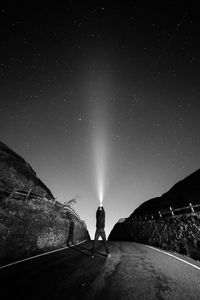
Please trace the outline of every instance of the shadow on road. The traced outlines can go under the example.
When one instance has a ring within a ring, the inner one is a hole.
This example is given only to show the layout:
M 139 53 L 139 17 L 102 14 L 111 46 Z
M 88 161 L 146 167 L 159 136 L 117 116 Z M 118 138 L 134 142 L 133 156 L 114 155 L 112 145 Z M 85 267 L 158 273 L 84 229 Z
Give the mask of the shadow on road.
M 78 252 L 87 256 L 88 256 L 92 255 L 90 253 L 90 249 L 84 248 L 85 247 L 81 247 L 78 245 L 72 245 L 74 246 L 69 246 L 69 248 Z M 87 250 L 88 252 L 87 254 L 84 250 Z
M 79 248 L 85 250 L 86 250 L 90 253 L 88 254 L 91 255 L 91 251 L 90 247 L 89 249 L 80 245 L 77 245 L 74 247 Z M 97 251 L 95 251 L 95 254 L 101 255 L 102 256 L 107 257 L 107 255 Z M 79 251 L 83 253 L 80 249 Z M 86 254 L 85 252 L 84 254 Z

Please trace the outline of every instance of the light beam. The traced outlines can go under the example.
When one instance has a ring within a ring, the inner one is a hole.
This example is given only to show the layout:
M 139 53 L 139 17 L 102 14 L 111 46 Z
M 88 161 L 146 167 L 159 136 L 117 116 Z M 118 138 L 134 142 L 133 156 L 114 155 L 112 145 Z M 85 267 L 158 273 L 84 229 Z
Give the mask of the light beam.
M 89 104 L 90 102 L 91 132 L 92 132 L 91 139 L 93 154 L 93 160 L 94 172 L 95 188 L 100 205 L 102 205 L 105 198 L 106 189 L 107 189 L 108 176 L 109 150 L 109 136 L 110 128 L 109 124 L 110 116 L 110 109 L 109 105 L 111 94 L 111 86 L 109 78 L 105 72 L 101 73 L 101 71 L 93 82 L 92 87 L 90 91 Z
M 105 196 L 106 174 L 107 159 L 106 154 L 106 138 L 104 134 L 103 135 L 104 132 L 99 132 L 100 131 L 100 127 L 96 136 L 94 143 L 94 159 L 96 183 L 96 186 L 97 194 L 100 204 L 103 204 L 104 196 Z

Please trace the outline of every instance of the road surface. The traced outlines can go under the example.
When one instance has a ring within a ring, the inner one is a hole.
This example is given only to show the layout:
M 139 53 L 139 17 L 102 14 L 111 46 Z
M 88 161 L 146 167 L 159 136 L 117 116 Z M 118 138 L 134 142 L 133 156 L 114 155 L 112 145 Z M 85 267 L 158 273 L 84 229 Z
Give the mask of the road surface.
M 98 252 L 93 260 L 90 255 L 91 242 L 86 242 L 76 246 L 33 259 L 1 269 L 0 270 L 0 296 L 2 300 L 9 299 L 33 299 L 37 300 L 42 299 L 57 299 L 62 300 L 66 299 L 97 300 L 105 299 L 126 300 L 141 299 L 156 300 L 171 299 L 190 300 L 200 299 L 200 263 L 187 259 L 198 266 L 199 264 L 199 269 L 166 254 L 143 245 L 129 242 L 109 242 L 111 255 L 109 259 L 105 255 L 101 240 L 96 247 Z

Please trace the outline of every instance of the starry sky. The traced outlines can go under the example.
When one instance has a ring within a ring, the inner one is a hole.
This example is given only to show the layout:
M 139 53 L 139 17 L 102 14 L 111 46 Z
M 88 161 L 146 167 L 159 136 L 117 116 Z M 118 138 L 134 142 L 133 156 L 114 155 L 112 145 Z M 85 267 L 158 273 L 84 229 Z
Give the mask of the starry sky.
M 0 87 L 0 139 L 29 162 L 39 177 L 50 189 L 58 201 L 63 202 L 76 197 L 77 201 L 74 208 L 87 225 L 89 232 L 93 238 L 95 227 L 95 215 L 99 202 L 98 197 L 101 188 L 104 197 L 103 202 L 106 213 L 106 231 L 107 235 L 119 218 L 127 217 L 144 201 L 161 195 L 177 182 L 199 168 L 200 164 L 200 120 L 199 116 L 200 106 L 200 31 L 198 9 L 189 2 L 165 1 L 117 1 L 65 1 L 38 7 L 30 3 L 26 6 L 0 7 Z

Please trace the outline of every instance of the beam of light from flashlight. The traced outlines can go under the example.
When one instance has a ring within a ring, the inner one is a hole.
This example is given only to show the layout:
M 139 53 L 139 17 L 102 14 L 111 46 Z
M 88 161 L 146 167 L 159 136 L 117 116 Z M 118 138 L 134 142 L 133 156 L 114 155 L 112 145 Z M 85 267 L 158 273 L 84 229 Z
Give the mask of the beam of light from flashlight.
M 96 186 L 97 196 L 101 206 L 102 204 L 104 199 L 106 188 L 107 167 L 108 163 L 108 136 L 107 115 L 106 117 L 107 110 L 104 102 L 99 101 L 96 105 L 96 111 L 94 124 L 93 146 L 94 160 L 95 174 L 96 182 Z
M 107 74 L 105 70 L 100 70 L 98 74 L 93 82 L 90 92 L 89 101 L 90 105 L 89 110 L 90 110 L 91 126 L 91 139 L 93 154 L 93 166 L 95 185 L 95 191 L 97 196 L 101 207 L 105 198 L 105 194 L 107 189 L 108 175 L 108 164 L 109 134 L 110 128 L 109 124 L 110 116 L 110 106 L 109 102 L 111 95 L 111 84 L 109 75 Z
M 94 156 L 95 162 L 94 161 L 95 165 L 96 172 L 95 170 L 96 183 L 96 187 L 99 200 L 101 206 L 103 203 L 103 202 L 105 191 L 105 187 L 106 167 L 106 141 L 103 132 L 97 132 L 100 134 L 97 134 L 94 143 L 94 150 L 95 158 Z

